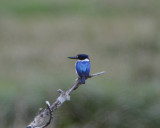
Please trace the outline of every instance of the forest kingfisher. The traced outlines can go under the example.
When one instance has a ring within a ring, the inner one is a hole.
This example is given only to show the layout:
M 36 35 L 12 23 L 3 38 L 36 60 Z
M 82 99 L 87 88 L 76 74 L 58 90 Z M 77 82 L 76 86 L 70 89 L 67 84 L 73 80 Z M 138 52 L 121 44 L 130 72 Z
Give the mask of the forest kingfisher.
M 90 60 L 88 55 L 84 54 L 77 54 L 79 55 L 73 57 L 69 57 L 67 58 L 73 59 L 77 59 L 77 61 L 75 65 L 76 70 L 78 75 L 81 79 L 81 84 L 85 84 L 85 80 L 89 77 L 90 69 L 91 65 L 90 67 Z

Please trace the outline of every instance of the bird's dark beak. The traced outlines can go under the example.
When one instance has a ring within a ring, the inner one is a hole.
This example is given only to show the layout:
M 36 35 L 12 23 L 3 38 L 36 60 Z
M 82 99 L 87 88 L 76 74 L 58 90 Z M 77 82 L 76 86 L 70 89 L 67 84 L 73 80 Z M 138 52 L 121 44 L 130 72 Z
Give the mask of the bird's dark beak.
M 67 57 L 70 59 L 79 59 L 76 57 Z

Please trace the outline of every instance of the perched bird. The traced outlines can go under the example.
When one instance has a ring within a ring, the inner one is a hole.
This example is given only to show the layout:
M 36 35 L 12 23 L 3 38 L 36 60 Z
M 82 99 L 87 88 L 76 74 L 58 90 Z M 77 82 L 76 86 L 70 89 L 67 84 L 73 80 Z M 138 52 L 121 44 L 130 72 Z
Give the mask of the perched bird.
M 85 84 L 86 77 L 87 79 L 89 77 L 90 69 L 90 63 L 89 56 L 85 54 L 77 54 L 79 55 L 73 57 L 69 57 L 67 58 L 73 59 L 77 59 L 77 61 L 75 65 L 78 76 L 81 78 L 81 84 Z

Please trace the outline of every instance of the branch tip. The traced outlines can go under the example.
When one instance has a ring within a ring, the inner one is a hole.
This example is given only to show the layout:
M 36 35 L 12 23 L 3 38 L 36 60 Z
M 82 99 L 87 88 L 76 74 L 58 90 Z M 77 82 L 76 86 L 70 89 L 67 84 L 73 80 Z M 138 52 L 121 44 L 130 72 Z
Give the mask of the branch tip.
M 50 105 L 49 101 L 46 101 L 46 105 L 50 107 Z
M 63 93 L 63 90 L 60 89 L 56 90 L 60 93 Z
M 88 77 L 91 78 L 95 76 L 102 75 L 100 74 L 105 74 L 106 72 L 107 71 L 103 71 L 98 73 L 92 74 Z

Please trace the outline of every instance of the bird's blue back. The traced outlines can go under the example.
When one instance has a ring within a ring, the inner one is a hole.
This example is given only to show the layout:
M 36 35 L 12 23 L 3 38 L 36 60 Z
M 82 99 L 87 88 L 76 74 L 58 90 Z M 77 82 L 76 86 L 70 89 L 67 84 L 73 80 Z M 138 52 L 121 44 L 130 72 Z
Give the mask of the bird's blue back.
M 82 77 L 83 76 L 88 77 L 90 72 L 90 62 L 88 61 L 77 61 L 76 64 L 76 69 L 79 76 Z

